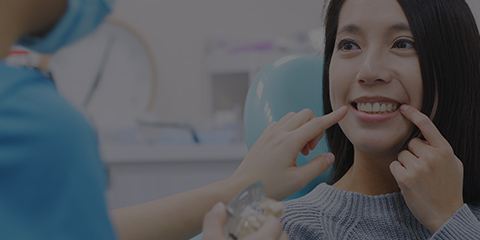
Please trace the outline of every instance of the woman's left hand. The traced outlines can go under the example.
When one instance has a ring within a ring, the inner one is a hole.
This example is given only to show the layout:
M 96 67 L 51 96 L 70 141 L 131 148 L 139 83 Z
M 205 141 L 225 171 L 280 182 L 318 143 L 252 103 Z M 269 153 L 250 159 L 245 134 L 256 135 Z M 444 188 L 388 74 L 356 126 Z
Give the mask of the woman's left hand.
M 408 145 L 408 149 L 401 152 L 398 156 L 398 160 L 391 163 L 390 169 L 399 186 L 402 194 L 409 208 L 417 219 L 427 228 L 434 233 L 456 213 L 463 205 L 463 164 L 456 156 L 452 148 L 448 142 L 428 117 L 413 107 L 407 105 L 403 105 L 400 110 L 403 115 L 417 126 L 422 133 L 426 141 L 416 138 L 410 141 Z

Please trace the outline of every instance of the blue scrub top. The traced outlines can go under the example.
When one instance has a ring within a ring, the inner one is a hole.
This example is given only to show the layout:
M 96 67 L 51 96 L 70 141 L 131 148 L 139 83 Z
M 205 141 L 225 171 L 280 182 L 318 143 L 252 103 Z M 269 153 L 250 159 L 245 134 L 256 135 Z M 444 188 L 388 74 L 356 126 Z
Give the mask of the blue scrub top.
M 38 239 L 58 240 L 73 239 L 97 239 L 108 240 L 116 238 L 109 219 L 105 198 L 106 182 L 106 170 L 100 159 L 96 134 L 84 117 L 60 96 L 51 80 L 41 73 L 33 69 L 7 66 L 4 62 L 0 62 L 0 239 L 13 239 L 17 240 Z

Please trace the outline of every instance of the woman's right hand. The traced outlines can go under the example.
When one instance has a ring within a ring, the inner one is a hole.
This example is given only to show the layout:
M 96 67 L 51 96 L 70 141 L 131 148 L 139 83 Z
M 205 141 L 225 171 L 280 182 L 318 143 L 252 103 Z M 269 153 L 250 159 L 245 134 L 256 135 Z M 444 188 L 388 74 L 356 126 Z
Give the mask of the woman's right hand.
M 279 121 L 270 125 L 263 133 L 251 149 L 241 164 L 231 178 L 238 180 L 241 179 L 247 182 L 252 183 L 258 181 L 262 181 L 269 197 L 277 200 L 281 200 L 305 186 L 309 182 L 322 173 L 334 162 L 334 156 L 330 153 L 320 155 L 304 166 L 300 167 L 296 167 L 296 158 L 300 152 L 306 155 L 314 148 L 326 130 L 343 119 L 347 112 L 348 108 L 344 106 L 333 112 L 321 117 L 315 117 L 311 110 L 304 110 L 297 113 L 290 113 L 286 115 Z

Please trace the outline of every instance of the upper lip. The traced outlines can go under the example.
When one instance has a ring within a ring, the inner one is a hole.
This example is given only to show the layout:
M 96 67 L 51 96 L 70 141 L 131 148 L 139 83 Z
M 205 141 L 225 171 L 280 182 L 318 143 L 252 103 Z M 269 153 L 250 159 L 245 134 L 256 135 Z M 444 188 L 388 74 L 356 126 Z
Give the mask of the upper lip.
M 359 103 L 377 103 L 375 102 L 382 103 L 392 103 L 400 105 L 401 103 L 398 101 L 387 97 L 379 96 L 374 96 L 368 97 L 370 96 L 366 96 L 362 97 L 359 97 L 352 101 L 352 103 L 358 104 Z

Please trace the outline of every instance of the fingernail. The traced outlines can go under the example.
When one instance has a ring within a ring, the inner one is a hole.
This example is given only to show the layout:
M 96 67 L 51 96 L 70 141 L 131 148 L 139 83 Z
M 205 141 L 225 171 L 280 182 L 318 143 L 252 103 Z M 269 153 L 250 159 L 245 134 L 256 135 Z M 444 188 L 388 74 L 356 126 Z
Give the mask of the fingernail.
M 406 111 L 408 108 L 408 106 L 404 104 L 400 107 L 401 112 L 402 111 Z
M 332 153 L 327 153 L 326 155 L 328 163 L 333 163 L 335 160 L 335 155 Z
M 213 208 L 213 211 L 216 212 L 223 212 L 225 208 L 224 204 L 221 202 L 217 203 Z

